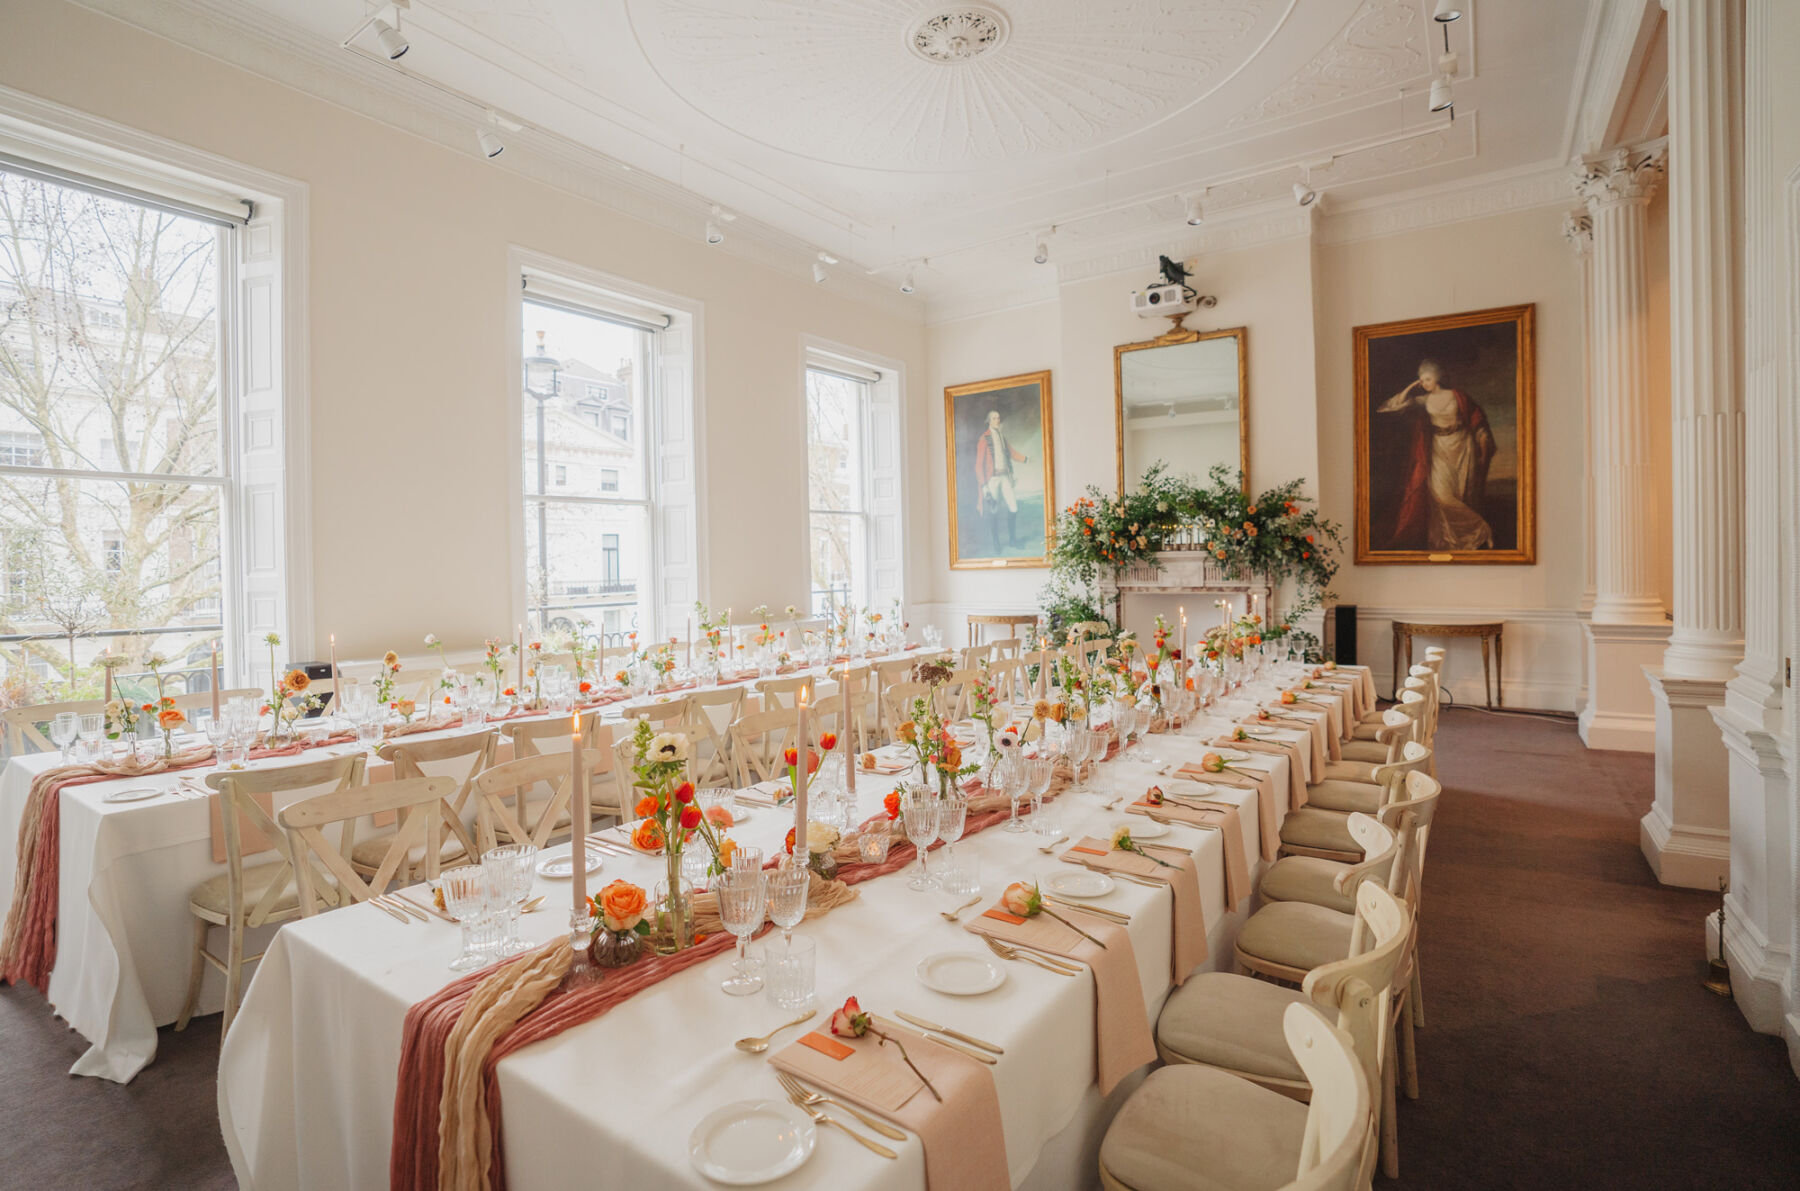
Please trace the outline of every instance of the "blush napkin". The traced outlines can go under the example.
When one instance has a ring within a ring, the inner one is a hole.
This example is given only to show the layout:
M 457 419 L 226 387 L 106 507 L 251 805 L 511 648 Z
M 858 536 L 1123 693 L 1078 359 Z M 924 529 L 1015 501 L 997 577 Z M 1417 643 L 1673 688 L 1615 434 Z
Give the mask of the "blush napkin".
M 1074 959 L 1090 966 L 1095 984 L 1095 1013 L 1096 1081 L 1102 1095 L 1108 1095 L 1128 1074 L 1158 1058 L 1129 934 L 1123 926 L 1098 921 L 1082 923 L 1082 929 L 1105 943 L 1104 949 L 1085 939 L 1065 924 L 1043 915 L 1021 921 L 1003 911 L 991 910 L 966 922 L 965 930 Z
M 1307 786 L 1305 778 L 1303 757 L 1298 743 L 1264 738 L 1239 741 L 1228 738 L 1218 738 L 1210 742 L 1213 746 L 1238 749 L 1270 755 L 1285 755 L 1289 761 L 1289 776 L 1290 810 L 1299 808 L 1307 803 Z
M 1196 765 L 1189 765 L 1177 770 L 1175 779 L 1218 785 L 1236 789 L 1255 790 L 1258 798 L 1260 844 L 1263 859 L 1269 863 L 1275 860 L 1280 846 L 1279 827 L 1275 814 L 1276 804 L 1273 773 L 1261 772 L 1259 777 L 1241 770 L 1231 769 L 1221 773 L 1208 773 Z M 1165 790 L 1182 791 L 1165 782 Z
M 1010 1186 L 1001 1112 L 994 1078 L 986 1066 L 887 1019 L 878 1017 L 875 1027 L 901 1041 L 910 1057 L 944 1098 L 941 1104 L 925 1090 L 891 1044 L 880 1047 L 878 1038 L 834 1039 L 852 1053 L 840 1061 L 798 1040 L 779 1050 L 767 1061 L 810 1084 L 888 1119 L 918 1135 L 924 1150 L 927 1191 L 983 1191 Z M 875 1089 L 878 1083 L 911 1087 L 911 1094 L 898 1104 Z M 895 1072 L 871 1071 L 871 1064 L 891 1065 Z
M 1171 963 L 1172 982 L 1179 987 L 1210 956 L 1195 856 L 1175 845 L 1167 849 L 1149 847 L 1160 859 L 1176 867 L 1169 868 L 1134 853 L 1111 850 L 1105 840 L 1087 836 L 1066 850 L 1060 859 L 1073 864 L 1093 863 L 1096 867 L 1169 884 L 1173 899 Z M 1233 841 L 1226 837 L 1226 870 L 1230 873 Z M 1243 851 L 1240 828 L 1234 845 L 1241 867 Z M 1236 906 L 1228 887 L 1228 909 Z
M 1167 801 L 1160 807 L 1152 807 L 1141 799 L 1127 806 L 1127 813 L 1147 815 L 1152 811 L 1168 819 L 1198 827 L 1218 829 L 1223 838 L 1223 872 L 1226 912 L 1234 912 L 1241 900 L 1252 892 L 1249 863 L 1239 809 L 1228 802 L 1209 802 L 1203 806 Z

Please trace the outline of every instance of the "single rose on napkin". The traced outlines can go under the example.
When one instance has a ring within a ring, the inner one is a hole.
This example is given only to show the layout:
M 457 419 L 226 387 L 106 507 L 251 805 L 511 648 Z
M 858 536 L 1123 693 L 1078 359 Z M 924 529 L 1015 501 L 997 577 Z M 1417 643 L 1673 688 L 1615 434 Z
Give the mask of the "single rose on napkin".
M 1242 742 L 1247 741 L 1251 738 L 1242 726 L 1234 726 L 1229 738 L 1235 742 Z
M 1289 706 L 1296 705 L 1299 701 L 1296 693 L 1292 691 L 1283 691 L 1280 696 L 1280 703 L 1285 706 Z
M 1043 910 L 1043 899 L 1039 887 L 1034 883 L 1014 882 L 1001 894 L 1000 905 L 1008 912 L 1022 918 L 1029 918 L 1035 916 Z
M 842 1007 L 832 1012 L 829 1022 L 830 1033 L 837 1036 L 858 1038 L 870 1035 L 877 1037 L 879 1046 L 891 1042 L 896 1046 L 903 1060 L 938 1102 L 942 1104 L 943 1098 L 927 1077 L 913 1063 L 900 1040 L 875 1027 L 872 1014 L 862 1011 L 855 996 L 850 996 Z
M 608 884 L 593 901 L 594 908 L 604 927 L 617 934 L 632 931 L 646 935 L 650 929 L 644 915 L 648 905 L 648 898 L 643 888 L 618 878 Z
M 870 771 L 874 770 L 877 764 L 877 760 L 876 755 L 872 752 L 866 752 L 861 755 L 860 761 L 862 769 L 866 771 Z
M 1149 806 L 1161 806 L 1165 804 L 1165 795 L 1160 786 L 1151 786 L 1147 790 L 1143 800 Z
M 1150 854 L 1132 838 L 1130 826 L 1126 824 L 1119 824 L 1112 833 L 1111 842 L 1114 849 L 1130 852 L 1150 860 L 1163 867 L 1178 867 Z

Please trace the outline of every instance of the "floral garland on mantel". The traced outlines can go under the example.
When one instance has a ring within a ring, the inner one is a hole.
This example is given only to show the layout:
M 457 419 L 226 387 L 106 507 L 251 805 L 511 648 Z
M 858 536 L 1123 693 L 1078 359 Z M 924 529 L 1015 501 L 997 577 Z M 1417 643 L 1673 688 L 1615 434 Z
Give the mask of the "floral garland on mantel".
M 1200 545 L 1223 574 L 1236 581 L 1262 575 L 1273 586 L 1293 578 L 1297 596 L 1280 621 L 1271 617 L 1271 635 L 1281 635 L 1289 622 L 1316 609 L 1328 596 L 1341 539 L 1339 525 L 1321 515 L 1311 498 L 1302 494 L 1303 480 L 1296 479 L 1253 496 L 1244 491 L 1240 472 L 1225 465 L 1214 466 L 1204 484 L 1170 474 L 1160 461 L 1147 470 L 1134 490 L 1120 498 L 1093 486 L 1058 515 L 1050 556 L 1051 578 L 1041 597 L 1052 631 L 1082 620 L 1109 620 L 1100 607 L 1099 582 L 1103 575 L 1115 580 L 1133 565 L 1161 566 L 1158 556 L 1184 526 L 1199 531 Z

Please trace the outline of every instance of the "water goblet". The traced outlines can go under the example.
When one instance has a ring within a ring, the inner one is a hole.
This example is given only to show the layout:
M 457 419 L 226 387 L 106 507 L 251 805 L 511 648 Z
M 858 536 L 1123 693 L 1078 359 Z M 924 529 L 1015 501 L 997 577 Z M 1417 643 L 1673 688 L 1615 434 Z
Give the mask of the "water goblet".
M 930 873 L 927 857 L 930 846 L 937 839 L 940 825 L 941 802 L 936 792 L 929 790 L 917 790 L 906 795 L 903 801 L 902 818 L 907 837 L 916 847 L 920 862 L 920 871 L 908 880 L 907 887 L 918 892 L 933 889 L 937 883 Z
M 729 867 L 734 871 L 761 871 L 764 861 L 764 852 L 760 848 L 740 845 L 735 848 Z
M 966 826 L 968 797 L 956 792 L 940 803 L 938 836 L 945 842 L 939 883 L 946 892 L 956 894 L 975 892 L 967 887 L 966 877 L 959 863 L 956 846 L 963 836 Z M 1012 760 L 1015 766 L 1021 765 L 1021 759 L 1016 757 Z
M 532 886 L 538 849 L 533 844 L 500 846 L 490 849 L 482 858 L 482 866 L 488 870 L 493 907 L 498 913 L 500 930 L 499 949 L 502 955 L 514 955 L 530 949 L 531 945 L 522 941 L 518 935 L 518 924 L 522 905 Z
M 105 717 L 103 713 L 88 713 L 80 716 L 78 737 L 83 747 L 84 760 L 92 761 L 100 757 L 105 727 Z
M 221 715 L 209 717 L 204 724 L 205 738 L 213 749 L 215 762 L 221 760 L 232 731 L 232 724 L 228 716 L 223 713 Z
M 810 938 L 803 936 L 789 941 L 788 946 L 778 951 L 772 950 L 768 958 L 766 979 L 771 1002 L 779 1008 L 795 1013 L 813 1008 L 816 964 L 816 943 Z
M 1026 766 L 1026 780 L 1027 790 L 1031 798 L 1031 825 L 1038 835 L 1048 835 L 1054 832 L 1044 811 L 1044 798 L 1054 777 L 1054 761 L 1047 757 L 1037 757 L 1029 760 Z
M 79 736 L 80 716 L 73 712 L 62 712 L 55 715 L 50 724 L 50 739 L 60 750 L 62 763 L 67 764 L 70 760 L 70 746 Z
M 469 971 L 484 964 L 483 952 L 490 947 L 491 927 L 488 878 L 480 865 L 467 865 L 442 872 L 439 883 L 448 913 L 457 919 L 461 927 L 462 953 L 449 965 L 452 971 Z
M 763 924 L 767 903 L 767 884 L 764 873 L 759 869 L 753 871 L 733 868 L 720 876 L 715 886 L 722 926 L 737 938 L 737 954 L 733 975 L 722 982 L 721 987 L 727 994 L 737 996 L 748 995 L 762 989 L 763 979 L 749 970 L 747 952 L 748 939 Z
M 769 918 L 783 930 L 785 943 L 791 947 L 793 941 L 792 928 L 803 919 L 806 912 L 811 873 L 805 865 L 795 862 L 770 871 L 767 875 L 769 903 Z

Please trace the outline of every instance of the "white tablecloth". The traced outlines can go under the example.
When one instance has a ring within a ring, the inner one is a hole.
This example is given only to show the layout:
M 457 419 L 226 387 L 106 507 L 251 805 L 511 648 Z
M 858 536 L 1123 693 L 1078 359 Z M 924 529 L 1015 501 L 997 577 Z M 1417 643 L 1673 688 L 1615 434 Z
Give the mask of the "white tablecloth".
M 226 1144 L 242 1187 L 259 1190 L 386 1187 L 401 1025 L 410 1006 L 447 984 L 460 933 L 447 923 L 403 925 L 371 906 L 354 906 L 286 926 L 255 974 L 221 1056 L 218 1105 Z M 718 989 L 731 960 L 721 956 L 652 987 L 610 1013 L 510 1056 L 499 1065 L 509 1183 L 517 1191 L 585 1185 L 633 1187 L 707 1186 L 686 1160 L 687 1135 L 707 1112 L 730 1101 L 780 1095 L 765 1058 L 735 1051 L 731 1039 L 765 1032 L 788 1018 L 762 995 L 731 998 Z M 910 1011 L 994 1041 L 1007 1049 L 995 1072 L 1014 1186 L 1055 1188 L 1088 1186 L 1100 1135 L 1131 1080 L 1105 1104 L 1095 1088 L 1092 983 L 1008 962 L 1006 984 L 987 996 L 960 999 L 930 992 L 913 975 L 921 958 L 945 950 L 984 952 L 979 941 L 935 912 L 959 898 L 910 891 L 903 873 L 864 882 L 857 900 L 799 928 L 818 942 L 817 1025 L 850 994 L 872 1012 Z M 1140 748 L 1144 759 L 1106 763 L 1083 790 L 1064 794 L 1052 811 L 1067 831 L 1103 833 L 1122 813 L 1101 808 L 1114 795 L 1137 795 L 1158 776 L 1152 761 L 1196 759 L 1230 721 L 1211 717 L 1178 736 L 1156 735 Z M 922 1152 L 915 1138 L 899 1144 L 900 1161 L 886 1161 L 823 1129 L 814 1159 L 780 1183 L 787 1188 L 919 1189 L 923 1184 Z M 1121 882 L 1103 904 L 1127 911 L 1148 1013 L 1153 1021 L 1170 986 L 1171 900 L 1167 892 Z M 1195 849 L 1214 965 L 1228 968 L 1232 942 L 1251 901 L 1225 916 L 1221 834 L 1176 826 L 1170 839 Z M 980 855 L 984 896 L 993 897 L 1009 881 L 1063 870 L 1061 862 L 1038 851 L 1041 838 L 994 827 L 958 845 Z M 542 942 L 566 929 L 568 883 L 539 880 L 536 891 L 551 896 L 549 911 L 522 918 L 526 938 Z M 1256 792 L 1220 788 L 1221 797 L 1240 804 L 1250 871 L 1260 870 Z M 789 824 L 786 813 L 760 808 L 735 835 L 772 849 Z M 663 868 L 657 859 L 608 857 L 598 882 L 622 876 L 648 888 Z M 1284 814 L 1287 759 L 1265 754 L 1246 763 L 1272 769 Z M 882 791 L 861 783 L 861 811 L 873 814 Z

